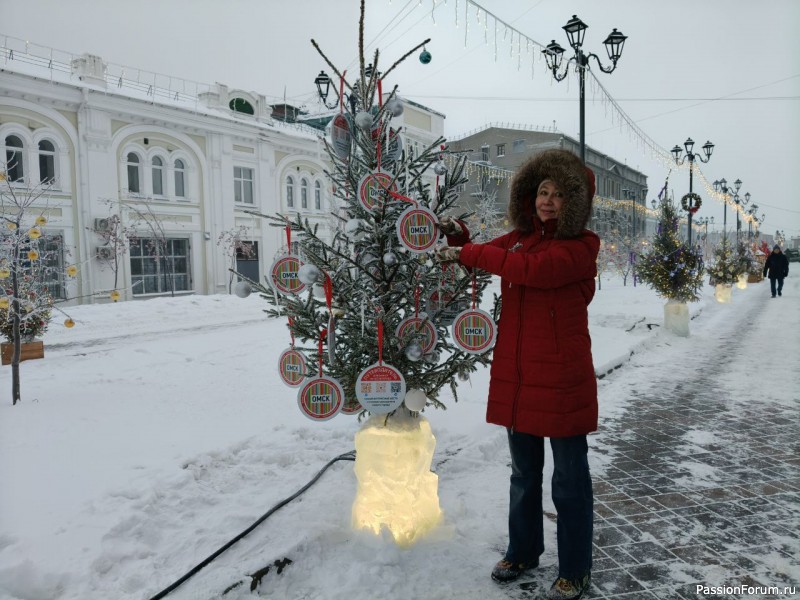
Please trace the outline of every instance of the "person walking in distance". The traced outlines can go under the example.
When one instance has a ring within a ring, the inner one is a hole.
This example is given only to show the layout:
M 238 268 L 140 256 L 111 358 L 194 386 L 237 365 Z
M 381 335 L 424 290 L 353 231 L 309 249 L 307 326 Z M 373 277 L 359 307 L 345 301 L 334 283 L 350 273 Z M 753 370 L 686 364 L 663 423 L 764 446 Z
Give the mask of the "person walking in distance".
M 765 262 L 763 273 L 764 277 L 769 277 L 772 298 L 776 298 L 776 291 L 778 296 L 782 296 L 784 278 L 788 276 L 789 268 L 789 264 L 788 259 L 782 251 L 780 246 L 776 244 Z
M 537 567 L 544 548 L 542 492 L 545 438 L 549 438 L 554 464 L 551 491 L 557 515 L 558 576 L 548 592 L 547 598 L 576 600 L 589 588 L 592 561 L 593 495 L 588 460 L 587 434 L 597 429 L 598 413 L 597 390 L 588 325 L 588 306 L 595 292 L 596 261 L 601 243 L 597 235 L 587 229 L 595 189 L 594 176 L 574 154 L 563 150 L 546 150 L 523 164 L 511 185 L 509 215 L 514 230 L 485 244 L 472 244 L 465 222 L 442 218 L 439 228 L 447 235 L 448 247 L 438 251 L 441 262 L 457 261 L 468 268 L 480 268 L 501 277 L 502 307 L 490 376 L 487 422 L 506 427 L 511 459 L 510 499 L 508 525 L 509 540 L 504 557 L 493 568 L 491 578 L 503 584 L 514 580 L 527 570 Z

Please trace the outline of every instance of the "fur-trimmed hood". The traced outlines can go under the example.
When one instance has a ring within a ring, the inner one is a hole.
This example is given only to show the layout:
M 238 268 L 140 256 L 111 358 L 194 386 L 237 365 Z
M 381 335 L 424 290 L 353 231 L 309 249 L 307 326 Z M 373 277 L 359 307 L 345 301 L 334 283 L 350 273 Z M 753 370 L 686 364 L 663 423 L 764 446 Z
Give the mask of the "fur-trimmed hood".
M 555 235 L 555 239 L 568 239 L 578 237 L 591 217 L 592 201 L 595 191 L 595 176 L 581 161 L 577 156 L 566 150 L 552 149 L 538 154 L 522 165 L 512 180 L 508 213 L 510 222 L 516 230 L 526 233 L 533 231 L 533 218 L 535 214 L 534 202 L 539 185 L 546 179 L 552 180 L 564 191 L 565 197 L 559 217 Z

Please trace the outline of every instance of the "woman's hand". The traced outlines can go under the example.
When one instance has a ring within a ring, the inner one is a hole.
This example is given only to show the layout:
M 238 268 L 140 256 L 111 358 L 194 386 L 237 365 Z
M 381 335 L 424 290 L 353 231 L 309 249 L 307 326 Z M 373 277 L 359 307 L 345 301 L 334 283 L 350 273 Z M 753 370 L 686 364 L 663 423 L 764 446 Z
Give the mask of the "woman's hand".
M 461 247 L 443 247 L 436 251 L 436 258 L 439 262 L 443 263 L 447 263 L 458 262 L 460 259 Z
M 440 230 L 443 233 L 448 236 L 455 236 L 463 234 L 463 229 L 458 222 L 450 217 L 444 216 L 439 222 L 438 226 Z

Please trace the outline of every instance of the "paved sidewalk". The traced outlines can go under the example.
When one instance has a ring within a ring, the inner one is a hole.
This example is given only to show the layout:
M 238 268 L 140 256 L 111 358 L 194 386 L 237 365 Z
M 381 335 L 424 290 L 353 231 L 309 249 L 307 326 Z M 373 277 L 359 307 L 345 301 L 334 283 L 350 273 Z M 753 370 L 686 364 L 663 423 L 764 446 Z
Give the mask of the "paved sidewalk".
M 646 356 L 625 369 L 647 369 L 654 374 L 648 385 L 631 384 L 626 413 L 602 427 L 589 452 L 598 452 L 607 467 L 594 475 L 595 505 L 595 542 L 593 584 L 587 598 L 683 599 L 800 597 L 800 388 L 798 332 L 768 332 L 769 339 L 783 338 L 765 350 L 757 343 L 747 344 L 748 335 L 759 327 L 781 328 L 781 324 L 759 298 L 731 312 L 736 321 L 721 329 L 719 337 L 703 336 L 675 342 L 694 351 L 676 355 L 674 364 L 649 364 Z M 795 596 L 738 593 L 698 594 L 696 586 L 756 586 L 794 586 Z M 741 365 L 743 353 L 753 357 L 751 389 L 732 389 L 724 384 Z M 770 383 L 791 389 L 792 403 L 769 401 Z M 759 361 L 777 361 L 782 378 L 764 377 Z M 800 303 L 795 299 L 782 310 L 797 310 Z

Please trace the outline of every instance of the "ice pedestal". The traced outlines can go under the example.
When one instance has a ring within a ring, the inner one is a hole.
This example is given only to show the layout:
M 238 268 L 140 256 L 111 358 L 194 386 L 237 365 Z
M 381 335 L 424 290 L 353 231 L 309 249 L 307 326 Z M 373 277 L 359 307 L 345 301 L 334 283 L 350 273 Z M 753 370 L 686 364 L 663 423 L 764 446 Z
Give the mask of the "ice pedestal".
M 664 307 L 664 325 L 665 329 L 679 336 L 685 337 L 689 337 L 689 314 L 688 307 L 686 303 L 669 300 Z
M 739 289 L 747 289 L 748 277 L 747 273 L 746 273 L 739 275 L 738 280 L 735 286 Z
M 408 547 L 417 541 L 438 524 L 442 516 L 438 494 L 438 476 L 430 471 L 431 464 L 436 443 L 429 423 L 425 418 L 412 416 L 403 407 L 386 421 L 386 415 L 375 415 L 368 419 L 355 437 L 356 458 L 354 470 L 359 484 L 352 510 L 353 528 L 366 529 L 378 534 L 385 528 L 400 547 Z
M 732 284 L 717 284 L 715 288 L 715 298 L 718 303 L 731 303 L 732 297 Z

